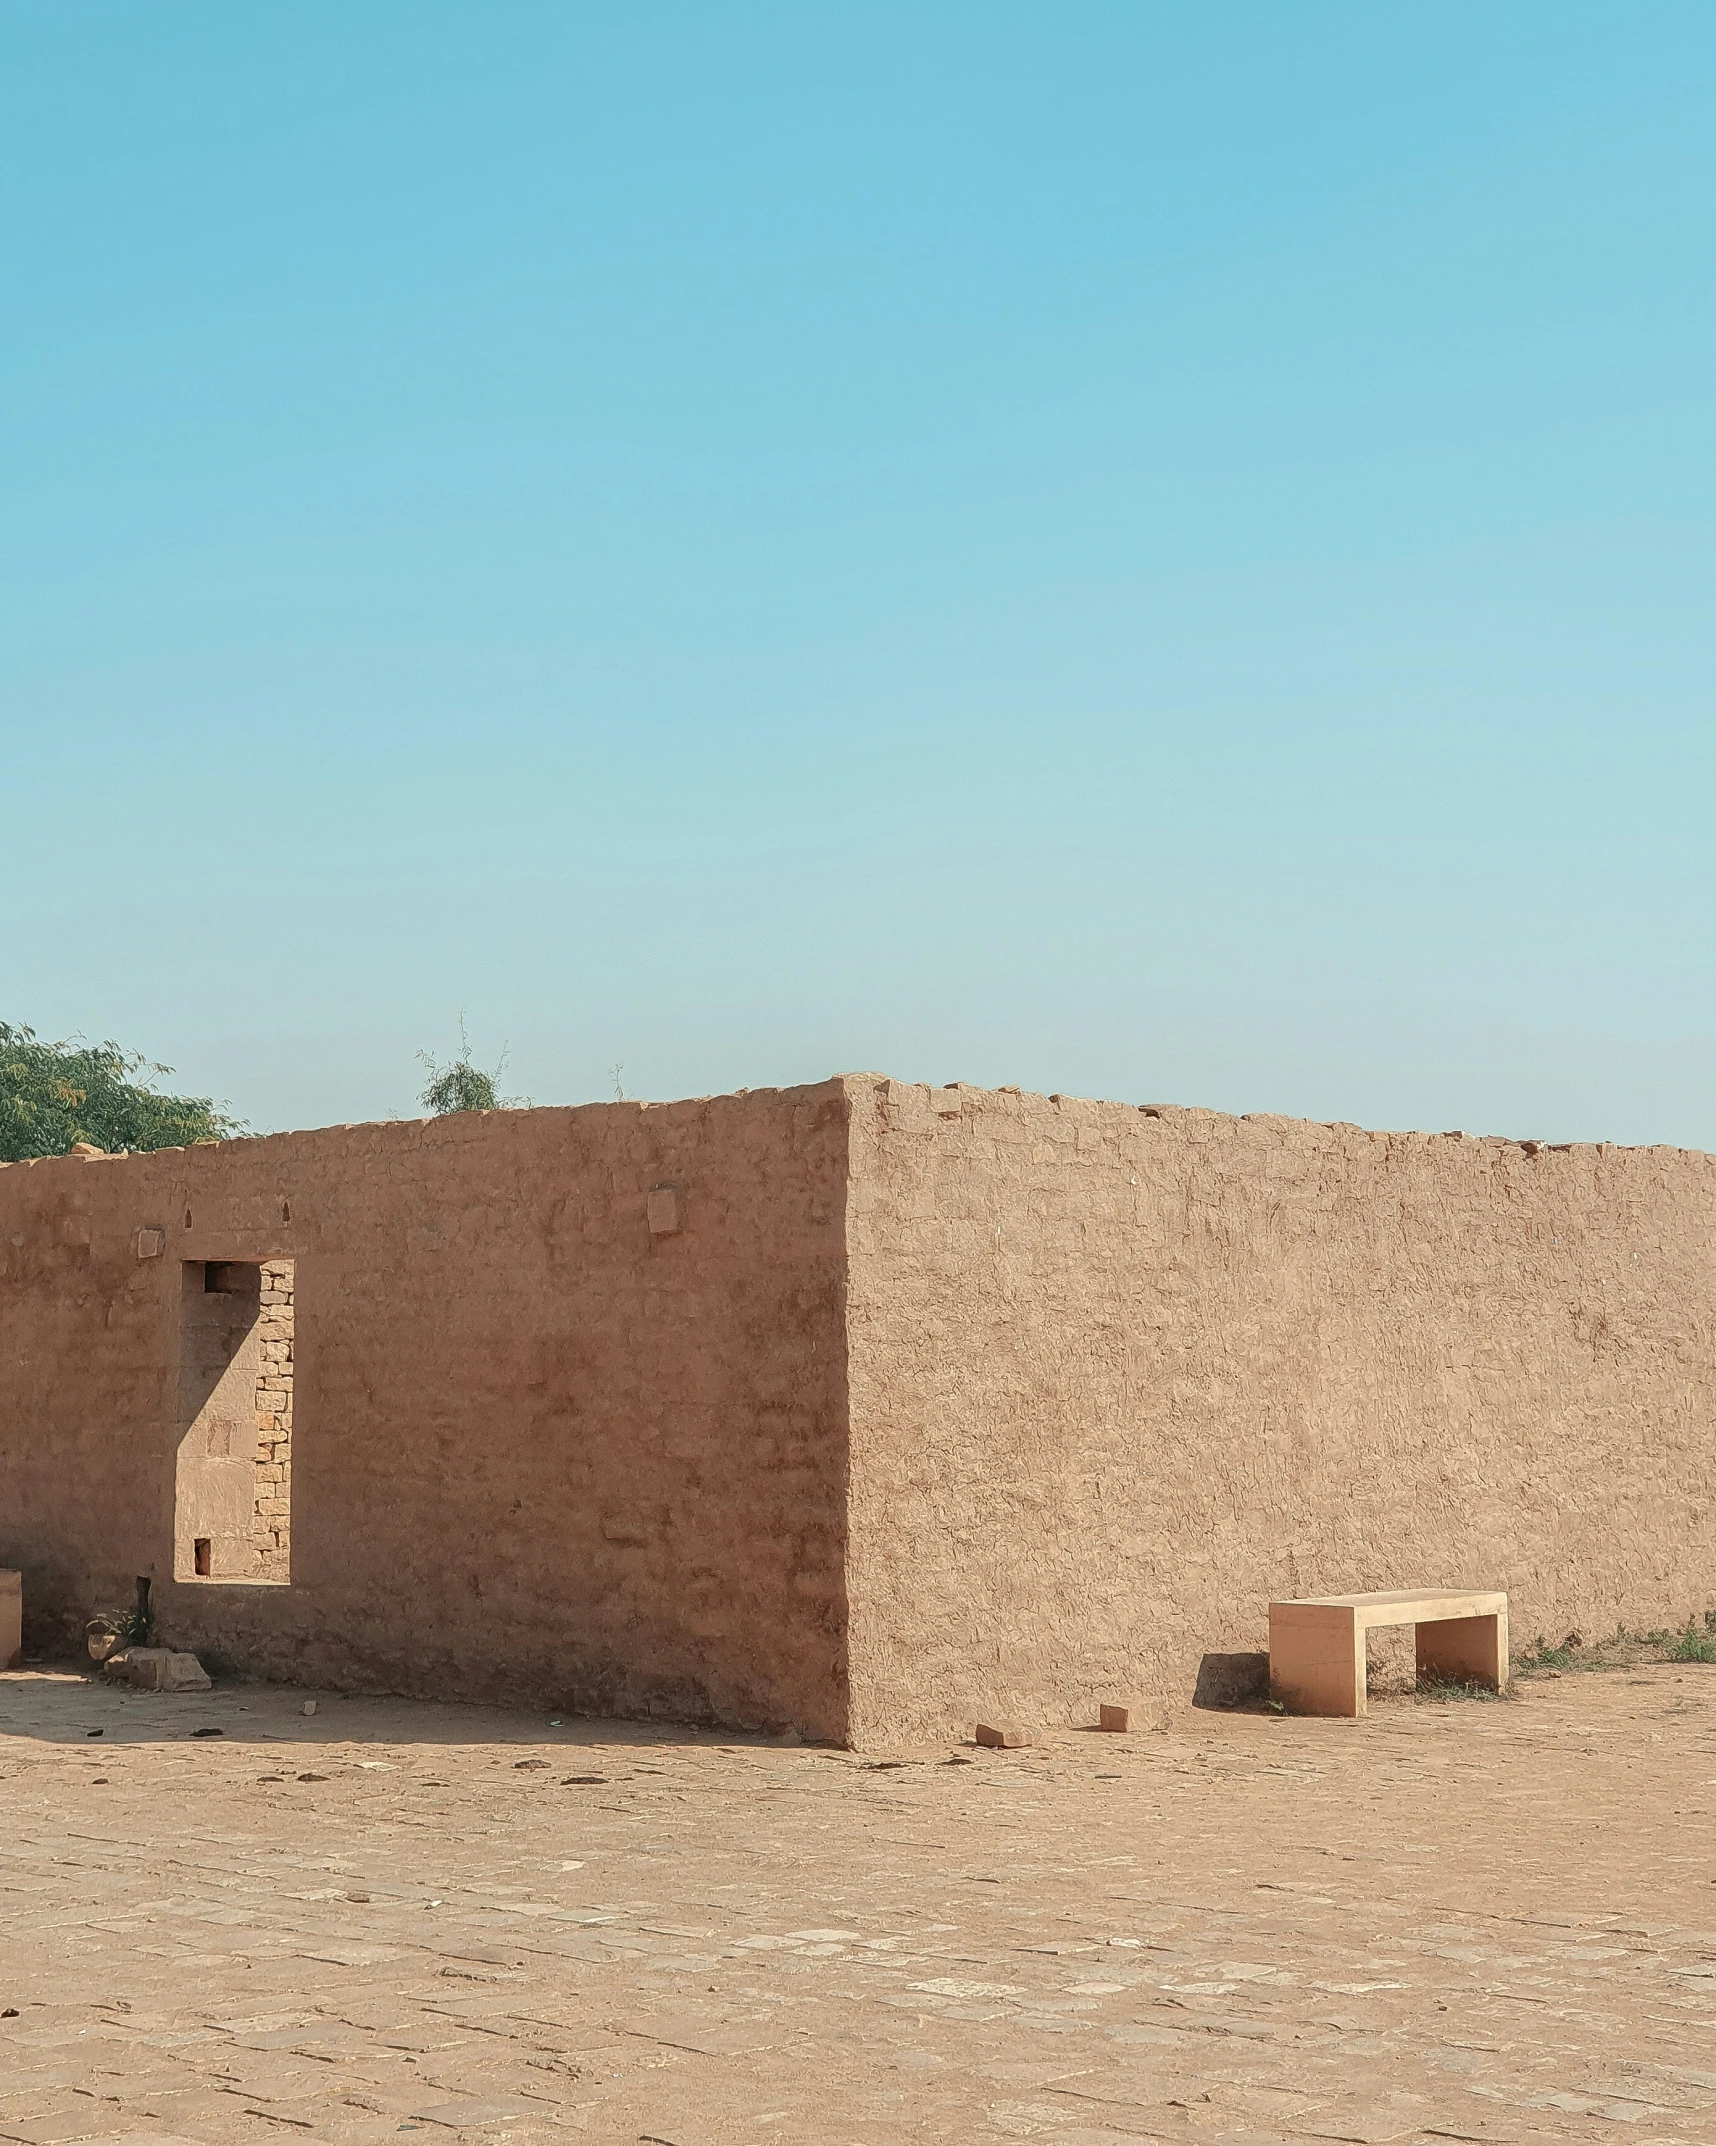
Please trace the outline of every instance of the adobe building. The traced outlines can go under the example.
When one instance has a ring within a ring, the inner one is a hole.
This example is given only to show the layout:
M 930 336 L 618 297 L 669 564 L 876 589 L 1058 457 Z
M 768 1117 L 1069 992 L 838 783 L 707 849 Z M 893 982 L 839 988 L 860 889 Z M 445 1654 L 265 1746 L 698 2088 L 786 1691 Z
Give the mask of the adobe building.
M 145 1577 L 166 1639 L 223 1665 L 287 1681 L 780 1728 L 872 1748 L 964 1732 L 976 1717 L 1050 1725 L 1094 1720 L 1099 1700 L 1184 1704 L 1206 1654 L 1264 1647 L 1270 1598 L 1414 1584 L 1508 1588 L 1519 1638 L 1665 1624 L 1716 1603 L 1716 1162 L 1701 1153 L 1430 1136 L 852 1077 L 798 1089 L 350 1126 L 118 1158 L 61 1158 L 0 1168 L 0 1565 L 21 1567 L 32 1643 L 69 1649 L 93 1611 L 126 1606 Z

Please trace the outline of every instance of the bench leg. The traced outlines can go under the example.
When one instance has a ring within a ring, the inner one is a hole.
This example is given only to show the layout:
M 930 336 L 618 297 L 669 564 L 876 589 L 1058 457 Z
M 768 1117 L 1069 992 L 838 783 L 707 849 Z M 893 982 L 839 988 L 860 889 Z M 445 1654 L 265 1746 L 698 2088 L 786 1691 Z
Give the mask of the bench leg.
M 1416 1658 L 1418 1674 L 1454 1682 L 1483 1684 L 1499 1691 L 1506 1688 L 1508 1663 L 1508 1638 L 1506 1617 L 1493 1615 L 1421 1623 L 1416 1626 Z
M 1319 1605 L 1272 1605 L 1270 1612 L 1270 1693 L 1294 1713 L 1355 1718 L 1366 1714 L 1365 1633 L 1351 1608 Z

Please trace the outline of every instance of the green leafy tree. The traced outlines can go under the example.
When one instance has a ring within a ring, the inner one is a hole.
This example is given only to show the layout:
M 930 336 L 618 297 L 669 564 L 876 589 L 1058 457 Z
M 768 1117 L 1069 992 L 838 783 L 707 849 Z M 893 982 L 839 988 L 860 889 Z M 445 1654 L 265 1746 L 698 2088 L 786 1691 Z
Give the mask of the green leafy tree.
M 81 1141 L 110 1152 L 153 1149 L 238 1136 L 246 1127 L 209 1100 L 161 1093 L 152 1082 L 173 1070 L 108 1041 L 92 1045 L 80 1039 L 44 1042 L 29 1027 L 0 1022 L 0 1161 L 12 1162 L 62 1154 Z
M 506 1063 L 506 1049 L 492 1074 L 474 1066 L 463 1015 L 459 1020 L 461 1047 L 458 1056 L 443 1068 L 428 1051 L 416 1054 L 431 1076 L 418 1101 L 436 1116 L 469 1110 L 486 1111 L 516 1106 L 522 1099 L 499 1095 L 498 1084 Z

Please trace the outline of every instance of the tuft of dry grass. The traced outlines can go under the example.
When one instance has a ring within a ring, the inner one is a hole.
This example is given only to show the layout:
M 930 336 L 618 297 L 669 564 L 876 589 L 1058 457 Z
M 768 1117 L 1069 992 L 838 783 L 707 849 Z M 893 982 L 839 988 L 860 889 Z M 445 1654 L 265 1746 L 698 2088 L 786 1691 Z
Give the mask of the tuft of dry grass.
M 1491 1702 L 1506 1701 L 1510 1695 L 1509 1691 L 1498 1692 L 1494 1687 L 1480 1682 L 1443 1677 L 1432 1673 L 1423 1673 L 1416 1679 L 1415 1696 L 1421 1700 L 1437 1703 L 1464 1700 Z
M 1513 1675 L 1526 1678 L 1552 1676 L 1581 1671 L 1611 1671 L 1665 1663 L 1716 1663 L 1716 1611 L 1706 1611 L 1701 1618 L 1690 1615 L 1682 1629 L 1660 1628 L 1644 1633 L 1632 1633 L 1618 1625 L 1612 1637 L 1588 1643 L 1579 1633 L 1570 1633 L 1561 1641 L 1552 1645 L 1541 1636 L 1512 1662 Z

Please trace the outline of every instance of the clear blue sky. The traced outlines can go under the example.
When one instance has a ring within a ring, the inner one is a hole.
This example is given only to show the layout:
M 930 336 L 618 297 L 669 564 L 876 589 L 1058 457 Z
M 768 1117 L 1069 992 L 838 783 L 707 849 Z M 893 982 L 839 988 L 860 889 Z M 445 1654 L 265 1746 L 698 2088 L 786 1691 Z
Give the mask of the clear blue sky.
M 1442 1129 L 1716 1145 L 1712 691 L 1716 684 L 1716 9 L 1703 5 L 863 5 L 4 0 L 0 313 L 0 1017 L 137 1044 L 265 1129 L 414 1110 L 418 1046 L 447 1055 L 463 1008 L 480 1061 L 510 1045 L 509 1086 L 542 1102 L 650 1095 L 794 1082 L 843 1068 Z

